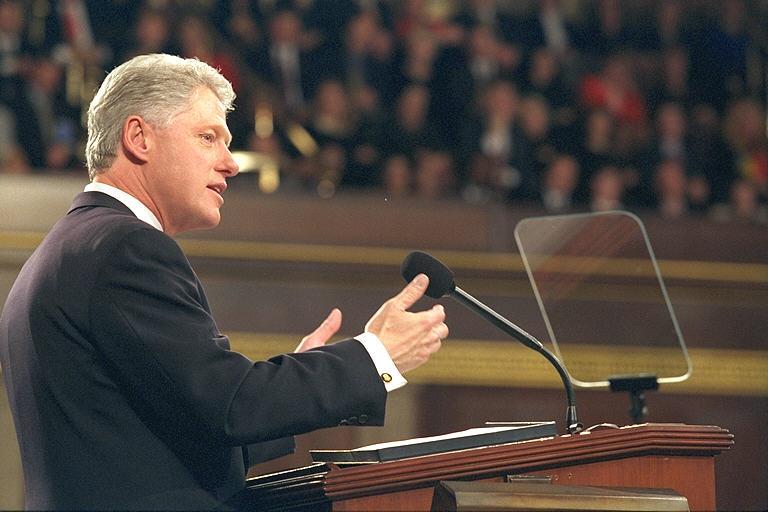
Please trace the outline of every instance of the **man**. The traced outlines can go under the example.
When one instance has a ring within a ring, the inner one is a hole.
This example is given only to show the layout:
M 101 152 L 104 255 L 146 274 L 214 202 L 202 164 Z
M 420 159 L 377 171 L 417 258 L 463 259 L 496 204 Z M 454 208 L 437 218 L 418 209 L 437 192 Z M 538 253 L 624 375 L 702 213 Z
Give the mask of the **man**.
M 376 312 L 358 338 L 326 346 L 325 342 L 338 330 L 342 317 L 336 309 L 315 332 L 305 338 L 295 353 L 255 363 L 229 349 L 228 339 L 216 327 L 201 285 L 172 235 L 184 231 L 217 226 L 227 179 L 239 171 L 228 148 L 231 137 L 225 119 L 234 97 L 230 84 L 212 68 L 196 60 L 160 55 L 139 56 L 111 71 L 89 107 L 87 160 L 92 182 L 74 201 L 69 213 L 55 225 L 21 271 L 8 298 L 0 322 L 0 356 L 18 436 L 26 484 L 26 507 L 33 509 L 217 509 L 244 487 L 245 465 L 242 447 L 338 424 L 382 424 L 387 392 L 405 382 L 400 374 L 424 363 L 448 334 L 441 306 L 415 313 L 405 311 L 426 291 L 427 278 L 420 275 Z

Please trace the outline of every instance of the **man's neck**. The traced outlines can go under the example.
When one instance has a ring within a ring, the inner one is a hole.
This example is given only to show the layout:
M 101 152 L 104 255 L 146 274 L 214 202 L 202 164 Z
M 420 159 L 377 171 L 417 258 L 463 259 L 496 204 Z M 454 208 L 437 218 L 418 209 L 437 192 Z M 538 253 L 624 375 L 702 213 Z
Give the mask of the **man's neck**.
M 162 230 L 164 225 L 161 215 L 154 202 L 146 191 L 141 182 L 136 176 L 141 173 L 128 173 L 112 172 L 111 170 L 96 175 L 93 179 L 93 183 L 107 185 L 116 189 L 130 196 L 139 202 L 151 215 L 157 221 L 157 225 L 153 222 L 149 222 Z M 123 177 L 126 173 L 129 177 L 126 179 Z

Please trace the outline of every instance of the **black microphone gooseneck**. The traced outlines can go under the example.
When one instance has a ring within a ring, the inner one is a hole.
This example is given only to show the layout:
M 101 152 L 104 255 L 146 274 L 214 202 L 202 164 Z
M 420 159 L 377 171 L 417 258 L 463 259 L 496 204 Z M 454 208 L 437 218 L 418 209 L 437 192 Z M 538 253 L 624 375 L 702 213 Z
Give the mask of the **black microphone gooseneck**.
M 566 431 L 570 434 L 578 433 L 583 427 L 578 419 L 572 382 L 566 370 L 558 358 L 534 337 L 475 298 L 457 286 L 453 279 L 453 274 L 448 267 L 427 253 L 416 251 L 408 255 L 403 262 L 401 272 L 406 281 L 411 281 L 417 274 L 426 274 L 430 281 L 426 294 L 433 298 L 439 298 L 448 295 L 490 322 L 499 329 L 513 337 L 526 346 L 542 354 L 555 368 L 560 376 L 565 388 L 568 404 L 566 415 Z

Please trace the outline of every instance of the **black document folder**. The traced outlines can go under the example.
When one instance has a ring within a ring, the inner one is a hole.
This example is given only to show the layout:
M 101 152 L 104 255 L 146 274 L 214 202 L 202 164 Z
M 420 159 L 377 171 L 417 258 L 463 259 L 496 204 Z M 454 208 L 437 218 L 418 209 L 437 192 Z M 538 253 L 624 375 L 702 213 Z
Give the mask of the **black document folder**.
M 347 464 L 354 463 L 375 463 L 460 450 L 552 437 L 556 436 L 556 425 L 554 421 L 542 422 L 494 423 L 483 427 L 431 437 L 417 438 L 372 445 L 350 450 L 309 450 L 314 462 L 326 462 Z

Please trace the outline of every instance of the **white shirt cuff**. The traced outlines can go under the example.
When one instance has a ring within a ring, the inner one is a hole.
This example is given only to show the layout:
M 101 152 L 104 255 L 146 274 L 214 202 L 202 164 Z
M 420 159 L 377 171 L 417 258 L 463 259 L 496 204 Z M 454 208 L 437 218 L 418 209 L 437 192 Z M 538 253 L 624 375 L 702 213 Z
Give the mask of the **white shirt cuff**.
M 369 354 L 385 386 L 386 391 L 389 392 L 407 385 L 407 381 L 401 374 L 392 360 L 383 344 L 375 334 L 366 332 L 355 337 L 364 347 Z

